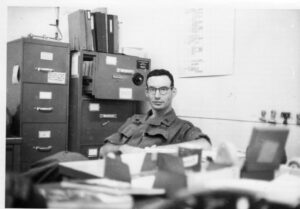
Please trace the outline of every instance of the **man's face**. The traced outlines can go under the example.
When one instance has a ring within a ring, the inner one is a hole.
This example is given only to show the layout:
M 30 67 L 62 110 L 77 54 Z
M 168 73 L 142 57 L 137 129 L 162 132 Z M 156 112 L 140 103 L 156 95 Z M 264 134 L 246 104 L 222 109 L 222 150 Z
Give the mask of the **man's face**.
M 160 111 L 163 110 L 169 110 L 172 106 L 172 100 L 176 93 L 176 89 L 175 88 L 171 89 L 171 81 L 168 76 L 164 75 L 160 76 L 153 76 L 149 78 L 147 82 L 148 90 L 146 90 L 146 95 L 149 99 L 150 104 L 152 108 L 152 109 Z

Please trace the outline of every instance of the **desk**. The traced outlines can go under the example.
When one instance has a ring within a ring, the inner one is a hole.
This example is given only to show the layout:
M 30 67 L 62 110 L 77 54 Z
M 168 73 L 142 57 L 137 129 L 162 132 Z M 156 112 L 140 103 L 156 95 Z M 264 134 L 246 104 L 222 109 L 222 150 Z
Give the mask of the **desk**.
M 19 172 L 21 167 L 20 164 L 21 163 L 20 160 L 22 139 L 21 137 L 7 137 L 6 140 L 6 171 Z
M 208 191 L 210 190 L 215 191 L 221 190 L 230 191 L 240 191 L 249 194 L 256 194 L 261 198 L 271 201 L 295 205 L 300 203 L 300 179 L 298 176 L 288 175 L 279 177 L 273 181 L 268 181 L 245 179 L 239 179 L 240 166 L 232 166 L 213 171 L 202 171 L 197 173 L 193 172 L 186 172 L 187 182 L 187 188 L 184 190 L 188 193 Z M 61 171 L 64 175 L 80 178 L 84 177 L 88 179 L 89 175 L 96 177 L 103 177 L 103 160 L 93 160 L 89 161 L 83 161 L 60 163 Z M 159 208 L 160 205 L 171 200 L 164 196 L 154 196 L 142 197 L 134 196 L 134 207 L 146 209 Z M 128 162 L 133 162 L 129 166 L 131 175 L 136 175 L 141 167 L 141 160 L 143 162 L 142 153 L 130 155 L 123 159 Z M 150 181 L 148 181 L 149 187 L 153 186 Z
M 200 194 L 206 191 L 225 191 L 232 192 L 236 194 L 247 194 L 250 198 L 252 194 L 256 198 L 262 198 L 272 202 L 272 204 L 278 204 L 278 203 L 289 206 L 284 208 L 294 208 L 294 206 L 300 203 L 300 177 L 291 175 L 283 175 L 271 182 L 267 181 L 246 179 L 214 179 L 214 181 L 207 181 L 207 179 L 201 177 L 197 182 L 194 182 L 194 187 L 186 189 L 186 194 Z M 127 203 L 121 206 L 118 204 L 114 205 L 112 204 L 108 207 L 102 204 L 87 205 L 83 208 L 95 208 L 96 206 L 99 208 L 120 208 L 149 209 L 155 209 L 161 208 L 161 206 L 167 203 L 170 203 L 171 199 L 167 198 L 163 195 L 158 196 L 133 196 L 134 203 Z M 54 183 L 50 184 L 39 185 L 39 188 L 50 189 L 56 188 L 60 188 L 60 184 Z M 84 203 L 79 201 L 77 206 L 73 201 L 72 204 L 65 204 L 63 208 L 80 208 Z M 278 208 L 282 208 L 284 207 L 276 207 Z M 58 206 L 63 206 L 61 205 L 55 205 Z M 56 206 L 52 204 L 53 207 Z
M 59 163 L 59 173 L 64 176 L 70 178 L 82 179 L 93 178 L 100 178 L 104 176 L 103 172 L 104 160 L 100 159 L 98 160 L 78 161 L 65 162 Z

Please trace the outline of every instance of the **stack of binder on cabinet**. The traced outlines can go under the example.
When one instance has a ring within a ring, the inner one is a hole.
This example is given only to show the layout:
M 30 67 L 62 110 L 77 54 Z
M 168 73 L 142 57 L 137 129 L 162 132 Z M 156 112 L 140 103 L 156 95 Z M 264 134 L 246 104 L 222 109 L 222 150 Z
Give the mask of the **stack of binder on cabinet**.
M 92 12 L 88 10 L 79 10 L 72 13 L 68 16 L 69 26 L 69 38 L 71 49 L 75 51 L 84 50 L 94 51 L 108 53 L 119 53 L 119 29 L 118 16 L 116 15 L 108 14 L 104 11 L 100 12 Z

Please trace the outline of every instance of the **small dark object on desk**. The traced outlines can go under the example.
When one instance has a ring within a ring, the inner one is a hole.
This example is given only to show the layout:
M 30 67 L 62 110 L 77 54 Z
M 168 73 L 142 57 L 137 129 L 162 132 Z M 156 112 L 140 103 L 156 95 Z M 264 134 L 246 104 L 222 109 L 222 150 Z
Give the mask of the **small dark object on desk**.
M 290 113 L 288 112 L 282 112 L 281 115 L 282 118 L 284 118 L 283 124 L 286 125 L 288 124 L 288 120 L 290 117 Z

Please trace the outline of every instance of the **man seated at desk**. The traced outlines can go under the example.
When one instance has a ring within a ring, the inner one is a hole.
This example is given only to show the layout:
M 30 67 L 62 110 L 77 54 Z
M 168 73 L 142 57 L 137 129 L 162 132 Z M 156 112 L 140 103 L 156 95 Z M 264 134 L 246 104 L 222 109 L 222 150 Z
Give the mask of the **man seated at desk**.
M 203 133 L 199 128 L 195 127 L 192 123 L 177 117 L 172 107 L 172 101 L 176 94 L 176 89 L 174 86 L 174 80 L 172 75 L 169 71 L 162 69 L 155 69 L 157 70 L 150 71 L 146 79 L 146 97 L 148 98 L 151 108 L 146 115 L 135 115 L 127 119 L 127 121 L 121 126 L 117 132 L 105 139 L 105 144 L 100 151 L 100 155 L 103 156 L 111 152 L 131 152 L 138 151 L 142 148 L 160 145 L 174 144 L 193 140 L 197 140 L 205 148 L 209 148 L 211 144 L 209 137 Z

